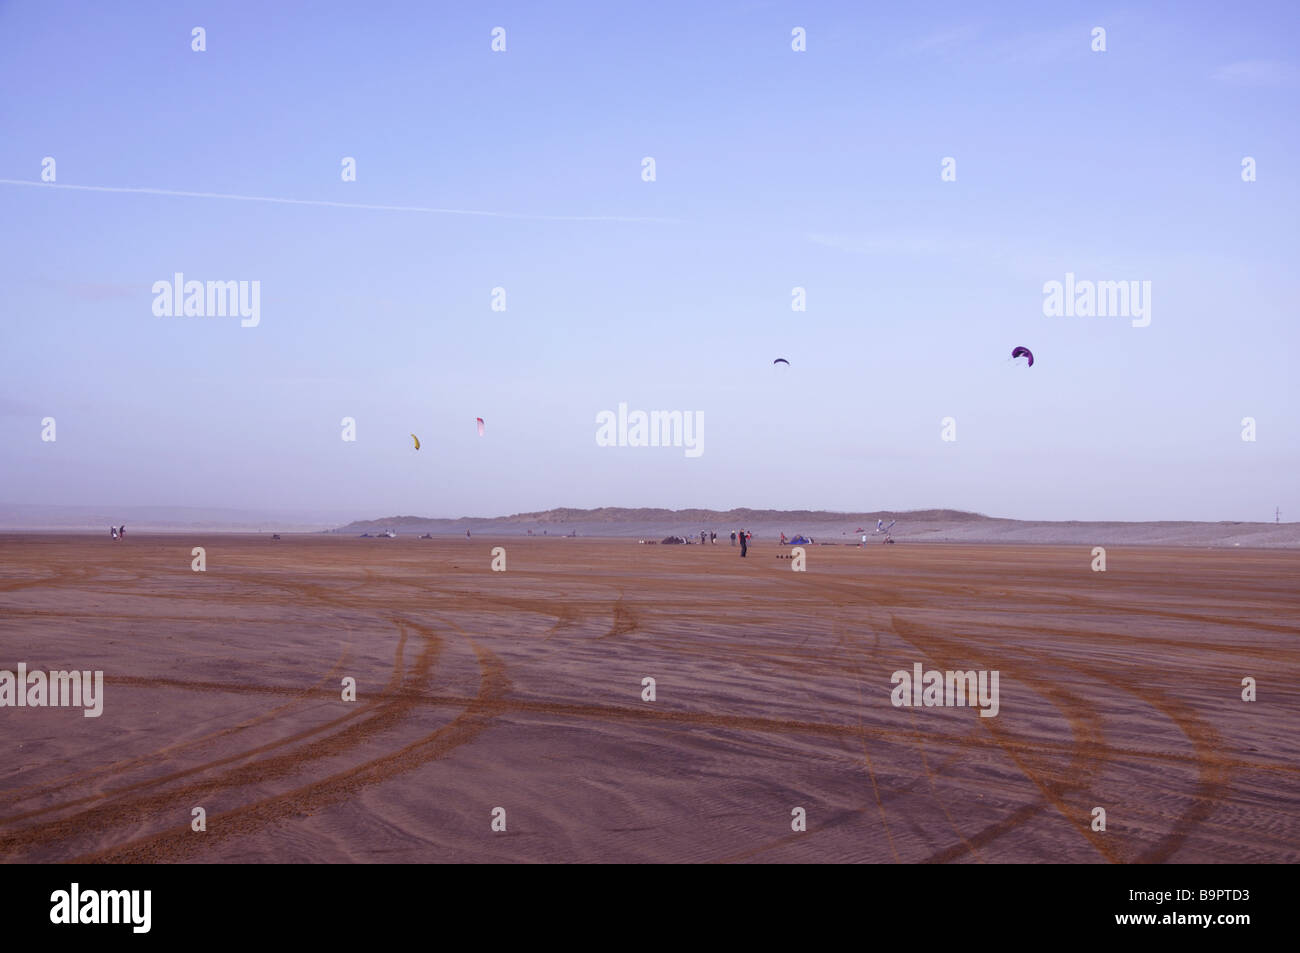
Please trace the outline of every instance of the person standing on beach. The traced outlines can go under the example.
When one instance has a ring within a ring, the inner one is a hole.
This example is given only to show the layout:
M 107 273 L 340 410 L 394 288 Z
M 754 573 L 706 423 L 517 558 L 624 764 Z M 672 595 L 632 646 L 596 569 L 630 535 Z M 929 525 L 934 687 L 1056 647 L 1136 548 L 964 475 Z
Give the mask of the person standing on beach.
M 746 544 L 747 535 L 745 530 L 741 529 L 739 533 L 739 537 L 741 550 L 740 554 L 743 559 L 746 555 L 747 551 L 747 542 Z
M 730 532 L 730 545 L 734 547 L 736 544 L 737 535 L 735 531 Z

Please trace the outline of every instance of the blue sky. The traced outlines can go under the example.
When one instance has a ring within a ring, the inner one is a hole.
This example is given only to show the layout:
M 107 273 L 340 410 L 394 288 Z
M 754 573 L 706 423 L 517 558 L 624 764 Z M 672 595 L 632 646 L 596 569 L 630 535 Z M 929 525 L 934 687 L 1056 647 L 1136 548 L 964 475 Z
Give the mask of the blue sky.
M 0 353 L 0 502 L 327 510 L 342 517 L 492 515 L 561 506 L 771 507 L 860 510 L 948 507 L 1030 519 L 1265 519 L 1300 516 L 1296 360 L 1299 69 L 1293 4 L 926 4 L 477 4 L 451 5 L 54 4 L 0 3 Z M 238 319 L 154 316 L 152 285 L 178 272 L 191 279 L 260 281 L 261 324 L 241 329 Z M 1045 317 L 1042 286 L 1070 271 L 1080 279 L 1151 281 L 1151 326 L 1135 329 L 1127 317 Z M 632 409 L 701 411 L 705 452 L 595 445 L 595 416 L 625 401 Z M 449 214 L 83 190 L 66 186 L 115 187 L 500 213 Z M 1030 371 L 1007 365 L 1011 347 L 1025 344 L 1038 358 Z M 342 157 L 356 157 L 357 182 L 340 181 Z M 54 187 L 40 182 L 43 157 L 57 160 Z M 957 181 L 940 181 L 942 158 L 956 158 Z M 357 419 L 357 441 L 340 439 L 342 417 Z M 793 287 L 807 288 L 807 311 L 791 311 Z M 1242 157 L 1256 159 L 1258 181 L 1242 182 Z M 57 419 L 57 441 L 40 440 L 44 416 Z M 642 181 L 641 157 L 655 157 L 657 181 Z M 792 28 L 807 30 L 807 52 L 791 50 Z M 506 52 L 490 50 L 494 26 L 506 28 Z M 957 441 L 939 439 L 945 416 L 957 420 Z M 206 29 L 206 52 L 190 50 L 194 26 Z M 1240 439 L 1245 416 L 1256 418 L 1257 441 Z M 496 286 L 506 288 L 507 311 L 489 308 Z M 1106 52 L 1091 50 L 1095 26 L 1106 28 Z

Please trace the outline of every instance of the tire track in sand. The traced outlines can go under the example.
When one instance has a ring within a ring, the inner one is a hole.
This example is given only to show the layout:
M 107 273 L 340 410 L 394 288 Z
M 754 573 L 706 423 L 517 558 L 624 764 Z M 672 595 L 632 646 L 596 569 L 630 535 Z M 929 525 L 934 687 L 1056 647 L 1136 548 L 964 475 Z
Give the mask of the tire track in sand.
M 1006 755 L 1058 813 L 1086 838 L 1089 844 L 1111 862 L 1120 861 L 1118 850 L 1107 841 L 1090 836 L 1093 832 L 1065 802 L 1065 794 L 1088 788 L 1104 762 L 1097 752 L 1106 750 L 1100 708 L 1082 696 L 1068 690 L 1052 679 L 1036 675 L 1030 666 L 1016 669 L 1016 676 L 1057 709 L 1067 722 L 1073 741 L 1067 748 L 1071 761 L 1063 768 L 1057 769 L 1046 763 L 1035 764 L 1035 751 L 1031 745 L 1017 749 L 1003 742 L 1012 735 L 1002 726 L 987 723 L 998 719 L 978 719 Z M 972 644 L 944 638 L 925 631 L 920 626 L 890 614 L 890 626 L 899 637 L 932 659 L 970 657 L 975 648 Z M 973 846 L 983 846 L 1036 816 L 1041 807 L 1031 803 L 966 839 Z M 969 852 L 965 844 L 955 844 L 932 854 L 922 862 L 944 862 L 953 860 Z
M 175 809 L 176 801 L 192 804 L 218 795 L 221 791 L 297 773 L 312 762 L 346 753 L 401 722 L 415 706 L 414 700 L 400 693 L 366 703 L 363 708 L 286 738 L 163 776 L 41 809 L 1 818 L 0 823 L 11 823 L 92 803 L 107 802 L 65 817 L 0 834 L 0 855 L 16 860 L 12 855 L 100 830 L 147 822 L 151 818 Z M 401 631 L 389 690 L 404 687 L 423 689 L 441 649 L 441 639 L 427 627 L 396 618 L 392 620 Z M 124 796 L 238 762 L 311 738 L 358 718 L 362 720 L 300 748 L 272 757 L 252 761 L 215 776 L 166 791 L 120 800 Z M 409 625 L 424 639 L 424 646 L 414 662 L 409 680 L 405 674 L 403 656 Z
M 344 800 L 363 787 L 377 784 L 442 757 L 458 747 L 470 743 L 486 730 L 501 711 L 497 703 L 511 687 L 503 662 L 493 653 L 467 638 L 480 666 L 479 693 L 452 721 L 420 739 L 386 755 L 275 796 L 208 817 L 208 831 L 196 837 L 188 825 L 76 858 L 75 862 L 138 863 L 163 863 L 189 859 L 209 845 L 233 836 L 250 834 L 276 821 L 301 814 L 315 812 Z
M 105 775 L 120 774 L 135 768 L 142 767 L 213 742 L 228 735 L 262 724 L 305 705 L 345 668 L 351 658 L 350 648 L 345 648 L 331 668 L 312 685 L 304 688 L 294 694 L 290 701 L 234 725 L 214 731 L 202 736 L 159 748 L 151 752 L 115 762 L 82 772 L 62 777 L 43 784 L 0 790 L 0 796 L 17 803 L 31 796 L 46 796 L 74 784 L 84 783 Z M 130 684 L 134 680 L 109 679 L 108 684 Z M 142 678 L 142 684 L 150 681 Z

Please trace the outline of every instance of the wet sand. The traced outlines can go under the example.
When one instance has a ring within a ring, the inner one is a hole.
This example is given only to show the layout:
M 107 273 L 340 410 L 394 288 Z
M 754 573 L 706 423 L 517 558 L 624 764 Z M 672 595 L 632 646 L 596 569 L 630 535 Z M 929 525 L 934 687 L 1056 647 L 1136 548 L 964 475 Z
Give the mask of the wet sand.
M 182 534 L 161 536 L 0 535 L 0 668 L 104 670 L 103 716 L 56 708 L 0 708 L 0 860 L 21 861 L 259 862 L 442 861 L 1297 862 L 1300 843 L 1300 551 L 1108 547 L 1106 572 L 1092 572 L 1090 546 L 877 545 L 808 547 L 808 572 L 794 573 L 776 545 L 683 547 L 578 539 L 375 539 Z M 893 707 L 891 674 L 919 662 L 927 669 L 999 670 L 999 714 L 990 718 L 969 707 Z M 206 547 L 207 572 L 191 571 L 192 547 Z M 495 545 L 506 547 L 507 572 L 490 571 Z M 1244 676 L 1258 680 L 1258 701 L 1241 700 Z M 340 700 L 342 678 L 356 679 L 357 701 Z M 205 808 L 207 831 L 191 831 L 193 808 Z M 1106 832 L 1091 830 L 1094 807 L 1106 809 Z M 805 809 L 807 831 L 792 831 L 792 809 Z M 655 701 L 642 701 L 642 678 L 655 678 Z M 505 808 L 505 832 L 491 830 L 495 807 Z

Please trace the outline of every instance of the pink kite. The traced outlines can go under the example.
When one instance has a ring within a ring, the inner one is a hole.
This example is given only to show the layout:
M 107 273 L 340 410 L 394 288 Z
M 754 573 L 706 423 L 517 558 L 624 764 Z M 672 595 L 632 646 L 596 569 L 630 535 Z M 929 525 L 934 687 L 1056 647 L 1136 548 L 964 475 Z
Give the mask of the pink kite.
M 477 431 L 479 436 L 482 437 L 484 434 L 484 421 L 482 417 L 476 418 L 477 424 Z

